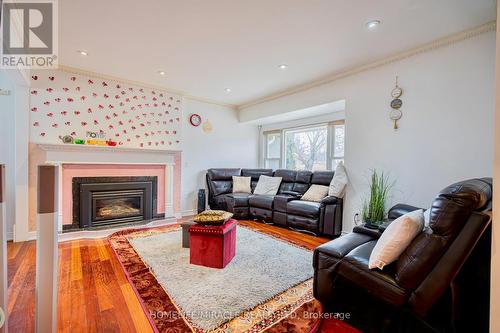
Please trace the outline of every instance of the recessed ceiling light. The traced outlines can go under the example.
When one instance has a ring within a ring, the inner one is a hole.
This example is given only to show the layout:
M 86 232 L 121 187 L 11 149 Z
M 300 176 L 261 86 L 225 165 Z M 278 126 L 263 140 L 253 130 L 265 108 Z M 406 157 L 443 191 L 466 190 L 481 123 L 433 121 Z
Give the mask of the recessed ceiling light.
M 367 29 L 372 30 L 376 29 L 381 23 L 381 21 L 379 20 L 372 20 L 366 23 L 366 25 Z
M 288 65 L 286 64 L 281 64 L 280 63 L 279 68 L 283 70 L 288 68 Z
M 158 74 L 163 76 L 167 74 L 166 73 L 165 71 L 158 71 Z
M 87 54 L 89 53 L 83 50 L 79 50 L 77 51 L 80 55 L 85 56 L 89 55 Z
M 225 91 L 229 93 L 230 92 L 233 90 L 230 88 L 225 88 Z

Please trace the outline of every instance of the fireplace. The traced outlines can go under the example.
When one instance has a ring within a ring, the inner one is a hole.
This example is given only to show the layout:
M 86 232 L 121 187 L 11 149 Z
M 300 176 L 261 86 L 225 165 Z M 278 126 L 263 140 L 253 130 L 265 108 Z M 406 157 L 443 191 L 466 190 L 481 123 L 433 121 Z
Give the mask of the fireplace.
M 71 229 L 84 229 L 119 225 L 137 223 L 163 217 L 156 213 L 157 177 L 144 176 L 146 177 L 77 177 L 73 178 L 73 224 L 64 226 L 66 230 Z

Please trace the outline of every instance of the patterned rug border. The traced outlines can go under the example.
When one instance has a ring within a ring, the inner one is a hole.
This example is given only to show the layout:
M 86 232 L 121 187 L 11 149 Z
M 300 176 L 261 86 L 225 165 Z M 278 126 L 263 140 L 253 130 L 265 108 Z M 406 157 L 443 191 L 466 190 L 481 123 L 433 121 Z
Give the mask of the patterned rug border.
M 177 305 L 169 294 L 157 280 L 154 274 L 139 256 L 130 242 L 129 238 L 146 237 L 161 233 L 178 231 L 180 227 L 179 223 L 161 226 L 137 228 L 119 231 L 108 236 L 108 241 L 127 278 L 140 302 L 142 308 L 148 319 L 154 332 L 163 332 L 165 328 L 172 329 L 172 325 L 184 326 L 189 332 L 206 333 L 206 331 L 199 329 L 183 312 Z M 290 315 L 310 307 L 315 311 L 322 311 L 321 305 L 313 299 L 312 288 L 294 302 L 272 310 L 271 318 L 265 318 L 252 323 L 250 328 L 244 331 L 250 333 L 262 332 L 261 330 L 282 332 L 284 328 L 278 326 L 286 326 L 287 333 L 291 327 L 295 326 L 294 319 L 289 319 Z M 152 279 L 156 291 L 159 287 L 167 299 L 168 305 L 154 300 L 148 305 L 138 289 L 142 289 L 137 280 L 143 281 Z M 252 309 L 244 311 L 238 316 L 221 325 L 222 328 L 244 316 L 256 311 L 259 307 L 267 304 L 287 293 L 300 287 L 304 288 L 311 283 L 312 278 L 294 286 L 256 306 Z M 310 247 L 275 234 L 267 233 L 255 228 L 238 224 L 239 227 L 258 233 L 295 247 L 311 251 Z M 151 317 L 152 309 L 160 313 L 156 307 L 168 306 L 163 313 L 167 313 L 173 310 L 177 313 L 173 321 L 169 318 Z M 307 321 L 309 333 L 316 332 L 321 324 L 321 319 Z M 121 250 L 128 256 L 129 265 L 121 261 L 122 253 L 117 253 Z M 134 264 L 139 265 L 140 269 L 133 271 L 128 270 Z M 127 248 L 119 249 L 116 245 L 126 243 Z M 217 328 L 209 332 L 227 332 L 223 329 Z M 175 309 L 168 309 L 169 305 Z M 180 325 L 179 318 L 184 325 Z M 131 254 L 135 258 L 130 258 Z

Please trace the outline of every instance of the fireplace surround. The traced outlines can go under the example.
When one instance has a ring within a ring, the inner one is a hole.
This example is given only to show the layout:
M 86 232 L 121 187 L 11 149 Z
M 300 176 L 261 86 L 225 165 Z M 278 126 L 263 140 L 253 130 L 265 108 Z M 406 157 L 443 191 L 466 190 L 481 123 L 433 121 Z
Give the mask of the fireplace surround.
M 154 176 L 131 176 L 129 177 L 73 177 L 72 182 L 73 208 L 73 220 L 71 225 L 64 225 L 62 229 L 66 231 L 73 230 L 82 230 L 94 228 L 105 228 L 111 226 L 138 223 L 164 217 L 164 214 L 157 214 L 157 193 L 158 179 Z

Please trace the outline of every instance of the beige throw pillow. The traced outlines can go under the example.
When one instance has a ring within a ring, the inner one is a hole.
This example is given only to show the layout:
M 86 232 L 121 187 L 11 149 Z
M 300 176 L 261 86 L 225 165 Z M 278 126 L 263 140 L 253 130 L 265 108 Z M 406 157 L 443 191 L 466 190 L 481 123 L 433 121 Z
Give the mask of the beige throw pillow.
M 343 198 L 345 193 L 345 189 L 348 182 L 348 179 L 345 167 L 342 161 L 337 165 L 334 175 L 330 184 L 329 187 L 328 195 L 330 196 L 334 196 L 338 198 Z
M 301 198 L 301 200 L 317 202 L 319 202 L 323 199 L 328 195 L 329 187 L 327 186 L 313 184 L 304 194 Z
M 232 177 L 233 183 L 233 193 L 251 193 L 251 177 L 246 177 L 234 176 Z
M 382 234 L 375 246 L 369 258 L 369 268 L 372 269 L 377 268 L 382 269 L 387 265 L 397 260 L 399 257 L 410 244 L 415 237 L 423 230 L 424 224 L 424 211 L 421 209 L 403 215 L 392 222 Z
M 282 179 L 282 177 L 272 177 L 261 175 L 254 191 L 254 194 L 265 195 L 276 195 L 279 189 Z

